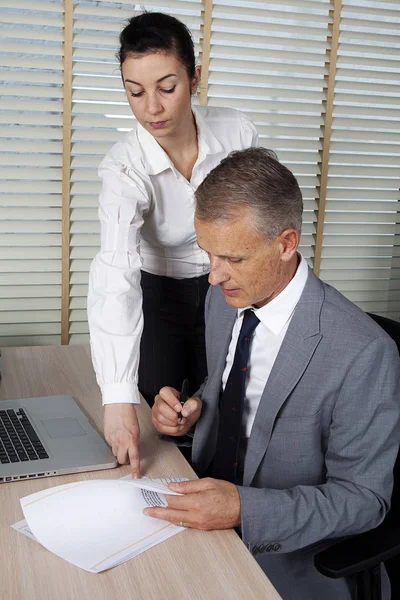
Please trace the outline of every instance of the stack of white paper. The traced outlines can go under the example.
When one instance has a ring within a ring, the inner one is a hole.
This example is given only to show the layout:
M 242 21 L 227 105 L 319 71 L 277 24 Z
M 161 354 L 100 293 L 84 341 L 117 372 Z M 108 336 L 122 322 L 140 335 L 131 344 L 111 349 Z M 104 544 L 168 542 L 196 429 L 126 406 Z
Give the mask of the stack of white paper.
M 26 520 L 15 524 L 14 528 L 37 541 L 49 550 L 73 564 L 91 572 L 97 573 L 116 566 L 168 538 L 180 532 L 184 529 L 164 521 L 146 516 L 142 511 L 147 506 L 168 506 L 164 494 L 178 495 L 169 490 L 167 483 L 179 479 L 154 479 L 142 478 L 135 481 L 129 476 L 118 480 L 96 480 L 76 482 L 43 490 L 25 497 L 20 500 Z

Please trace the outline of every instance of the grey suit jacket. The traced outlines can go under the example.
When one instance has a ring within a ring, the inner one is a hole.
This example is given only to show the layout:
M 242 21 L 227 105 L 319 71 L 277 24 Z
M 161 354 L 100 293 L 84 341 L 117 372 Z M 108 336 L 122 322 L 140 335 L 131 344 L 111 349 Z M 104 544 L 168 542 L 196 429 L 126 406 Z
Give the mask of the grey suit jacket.
M 399 444 L 400 386 L 400 362 L 395 344 L 370 318 L 333 288 L 324 284 L 311 271 L 262 395 L 249 440 L 245 461 L 243 486 L 239 486 L 242 516 L 242 538 L 285 600 L 346 600 L 352 597 L 352 580 L 330 580 L 319 574 L 313 564 L 314 553 L 332 543 L 332 539 L 356 534 L 375 527 L 382 521 L 389 507 L 393 481 L 392 472 Z M 203 474 L 214 457 L 218 427 L 218 408 L 222 376 L 237 310 L 226 304 L 222 291 L 217 287 L 210 287 L 206 303 L 206 334 L 208 377 L 198 394 L 203 403 L 202 415 L 196 426 L 193 442 L 192 459 L 198 474 Z

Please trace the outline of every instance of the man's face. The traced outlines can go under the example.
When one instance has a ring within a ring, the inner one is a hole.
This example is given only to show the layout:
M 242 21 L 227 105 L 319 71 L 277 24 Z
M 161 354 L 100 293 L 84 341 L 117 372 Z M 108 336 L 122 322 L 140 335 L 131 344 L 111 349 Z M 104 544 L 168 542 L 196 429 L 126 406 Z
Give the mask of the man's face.
M 250 209 L 246 209 L 238 213 L 238 218 L 224 222 L 209 222 L 198 220 L 195 215 L 195 227 L 199 246 L 208 253 L 210 261 L 210 269 L 209 282 L 213 285 L 219 285 L 224 293 L 226 301 L 229 305 L 240 308 L 250 305 L 261 307 L 269 302 L 281 292 L 293 276 L 297 265 L 296 253 L 297 243 L 288 249 L 287 241 L 284 235 L 268 241 L 265 235 L 256 230 L 251 219 Z M 294 233 L 298 243 L 298 234 Z

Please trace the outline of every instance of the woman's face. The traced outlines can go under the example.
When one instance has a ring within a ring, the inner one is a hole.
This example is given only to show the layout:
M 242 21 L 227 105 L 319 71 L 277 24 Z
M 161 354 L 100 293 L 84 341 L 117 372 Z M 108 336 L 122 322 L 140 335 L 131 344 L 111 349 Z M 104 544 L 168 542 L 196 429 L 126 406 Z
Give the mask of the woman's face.
M 158 140 L 178 134 L 186 130 L 192 119 L 191 108 L 191 96 L 196 90 L 200 75 L 200 68 L 196 67 L 194 79 L 190 80 L 185 68 L 174 53 L 168 53 L 160 52 L 138 57 L 127 57 L 122 65 L 122 76 L 126 92 L 131 109 L 138 122 Z

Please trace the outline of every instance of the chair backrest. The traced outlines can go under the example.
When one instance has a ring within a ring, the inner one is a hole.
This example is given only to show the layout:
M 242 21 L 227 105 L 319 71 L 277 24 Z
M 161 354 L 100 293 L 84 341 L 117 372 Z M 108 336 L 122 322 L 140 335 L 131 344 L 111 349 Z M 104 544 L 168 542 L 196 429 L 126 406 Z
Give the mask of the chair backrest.
M 399 451 L 394 468 L 394 486 L 391 501 L 391 508 L 385 519 L 385 522 L 400 524 L 400 449 Z M 378 315 L 368 313 L 371 318 L 384 329 L 389 336 L 394 340 L 397 345 L 400 354 L 400 322 Z
M 393 524 L 400 526 L 400 450 L 399 452 L 396 461 L 394 469 L 394 483 L 392 495 L 391 500 L 391 506 L 389 511 L 385 518 L 385 522 L 388 521 L 388 523 Z

